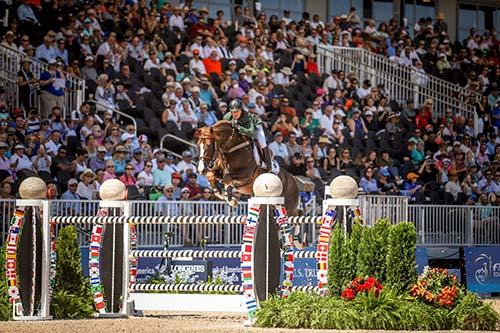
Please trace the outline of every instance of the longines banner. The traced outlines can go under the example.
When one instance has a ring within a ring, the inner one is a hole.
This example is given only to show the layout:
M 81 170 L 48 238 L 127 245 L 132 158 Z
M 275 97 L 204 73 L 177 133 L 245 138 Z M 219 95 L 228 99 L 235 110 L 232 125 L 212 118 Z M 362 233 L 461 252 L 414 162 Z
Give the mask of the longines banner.
M 483 293 L 500 292 L 500 247 L 466 247 L 465 250 L 466 272 L 467 280 L 467 286 L 469 290 L 479 293 Z

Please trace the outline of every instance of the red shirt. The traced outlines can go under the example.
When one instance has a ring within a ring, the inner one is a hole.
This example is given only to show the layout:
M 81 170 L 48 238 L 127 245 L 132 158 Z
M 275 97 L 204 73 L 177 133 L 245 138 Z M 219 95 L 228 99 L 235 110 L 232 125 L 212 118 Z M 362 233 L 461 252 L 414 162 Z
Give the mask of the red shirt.
M 203 63 L 205 67 L 207 74 L 215 73 L 216 74 L 219 76 L 222 76 L 222 66 L 221 61 L 217 60 L 213 60 L 213 59 L 209 57 L 210 58 L 203 59 Z
M 197 185 L 192 185 L 188 182 L 186 185 L 186 186 L 190 191 L 190 198 L 192 198 L 196 196 L 196 195 L 201 193 L 201 188 L 196 184 Z

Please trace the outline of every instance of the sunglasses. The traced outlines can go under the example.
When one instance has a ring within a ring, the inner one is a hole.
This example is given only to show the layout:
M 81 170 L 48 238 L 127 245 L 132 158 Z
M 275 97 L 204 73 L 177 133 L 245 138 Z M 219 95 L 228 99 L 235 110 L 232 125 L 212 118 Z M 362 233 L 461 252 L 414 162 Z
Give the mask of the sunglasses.
M 145 165 L 145 167 L 152 167 L 152 165 L 148 164 L 149 165 Z
M 130 170 L 133 171 L 135 169 L 133 168 L 126 168 L 126 170 Z
M 69 187 L 75 187 L 78 185 L 76 184 L 73 184 L 69 185 Z
M 190 192 L 188 191 L 184 191 L 180 193 L 184 194 L 190 194 Z
M 115 168 L 115 166 L 113 165 L 109 165 L 111 166 L 106 166 L 106 168 Z
M 174 191 L 171 189 L 166 190 L 167 193 L 171 193 Z

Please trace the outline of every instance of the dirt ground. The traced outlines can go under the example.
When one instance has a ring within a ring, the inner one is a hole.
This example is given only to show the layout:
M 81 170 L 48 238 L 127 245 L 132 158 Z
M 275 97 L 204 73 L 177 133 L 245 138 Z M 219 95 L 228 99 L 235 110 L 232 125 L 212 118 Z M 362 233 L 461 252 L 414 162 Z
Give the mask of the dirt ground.
M 0 333 L 20 333 L 22 332 L 39 333 L 147 333 L 180 332 L 185 333 L 189 332 L 204 333 L 263 332 L 298 332 L 305 333 L 314 331 L 309 330 L 269 329 L 247 328 L 243 327 L 244 316 L 232 313 L 210 313 L 202 314 L 171 312 L 163 312 L 161 313 L 146 313 L 144 317 L 133 317 L 126 319 L 104 319 L 82 320 L 53 321 L 37 322 L 2 322 L 0 325 Z M 500 313 L 500 300 L 494 302 L 495 309 Z M 323 332 L 336 332 L 334 331 L 324 330 Z

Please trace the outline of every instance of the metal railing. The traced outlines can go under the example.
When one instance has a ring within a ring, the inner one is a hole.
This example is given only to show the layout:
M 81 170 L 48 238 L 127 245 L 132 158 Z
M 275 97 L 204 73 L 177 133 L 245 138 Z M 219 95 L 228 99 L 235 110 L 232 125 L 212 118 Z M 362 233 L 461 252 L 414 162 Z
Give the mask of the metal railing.
M 42 62 L 36 58 L 28 56 L 18 50 L 2 45 L 0 45 L 0 78 L 8 98 L 14 107 L 19 107 L 18 93 L 17 76 L 18 71 L 21 69 L 21 62 L 23 58 L 28 57 L 32 61 L 31 68 L 32 73 L 36 78 L 40 77 L 42 73 L 48 70 L 48 64 Z M 65 96 L 65 106 L 63 112 L 65 117 L 70 114 L 70 112 L 79 108 L 85 97 L 85 80 L 71 75 L 66 75 L 67 85 Z M 38 98 L 34 98 L 35 107 L 39 105 L 39 101 Z
M 430 205 L 422 206 L 410 205 L 408 210 L 409 214 L 409 220 L 415 223 L 417 231 L 417 243 L 426 246 L 444 246 L 489 245 L 500 245 L 500 207 L 486 206 L 450 206 Z
M 383 84 L 389 94 L 389 98 L 401 103 L 411 98 L 417 106 L 422 105 L 426 98 L 433 99 L 433 113 L 435 117 L 444 117 L 446 109 L 452 109 L 455 114 L 467 117 L 473 117 L 477 126 L 477 116 L 472 106 L 465 103 L 464 99 L 470 92 L 457 85 L 428 74 L 419 74 L 411 67 L 407 67 L 394 63 L 385 57 L 364 49 L 328 46 L 319 45 L 317 51 L 317 60 L 319 68 L 322 73 L 330 73 L 332 69 L 342 70 L 346 73 L 353 73 L 359 81 L 370 80 L 372 85 Z
M 363 219 L 367 225 L 373 225 L 378 220 L 384 218 L 388 219 L 394 224 L 399 222 L 408 221 L 408 197 L 404 196 L 378 195 L 360 195 L 359 198 L 361 212 Z
M 363 219 L 369 226 L 381 218 L 388 218 L 394 223 L 405 221 L 414 221 L 417 231 L 417 242 L 418 246 L 436 247 L 459 246 L 500 246 L 500 207 L 490 206 L 409 205 L 406 197 L 370 195 L 359 196 Z M 146 224 L 137 226 L 138 245 L 142 247 L 160 247 L 164 245 L 166 232 L 168 235 L 168 243 L 173 246 L 180 246 L 188 239 L 195 242 L 201 238 L 206 238 L 210 244 L 222 246 L 239 245 L 242 240 L 243 225 L 235 224 L 203 225 L 175 225 Z M 179 216 L 183 215 L 202 216 L 218 215 L 233 216 L 246 215 L 247 203 L 242 201 L 235 209 L 224 202 L 216 201 L 177 201 L 169 202 L 147 201 L 132 201 L 132 216 Z M 88 201 L 52 200 L 50 204 L 50 216 L 95 216 L 99 209 L 99 201 Z M 0 200 L 0 246 L 5 239 L 11 219 L 15 211 L 16 200 Z M 311 243 L 316 242 L 318 227 L 314 224 L 301 224 L 297 233 L 301 237 L 307 232 L 307 240 Z M 77 225 L 79 244 L 88 246 L 92 224 L 79 224 Z M 311 208 L 310 217 L 322 213 Z
M 123 112 L 118 109 L 114 109 L 107 106 L 101 103 L 100 103 L 93 99 L 86 101 L 92 103 L 95 105 L 96 109 L 99 108 L 102 110 L 107 110 L 104 112 L 108 112 L 115 116 L 115 114 L 128 119 L 134 124 L 134 133 L 137 138 L 137 123 L 134 117 L 131 116 Z
M 194 158 L 197 158 L 199 155 L 199 149 L 198 145 L 194 144 L 194 143 L 176 136 L 172 134 L 167 133 L 161 138 L 160 143 L 160 149 L 164 150 L 181 159 L 182 159 L 182 155 L 179 154 L 169 149 L 164 146 L 164 141 L 168 138 L 179 142 L 188 146 Z

